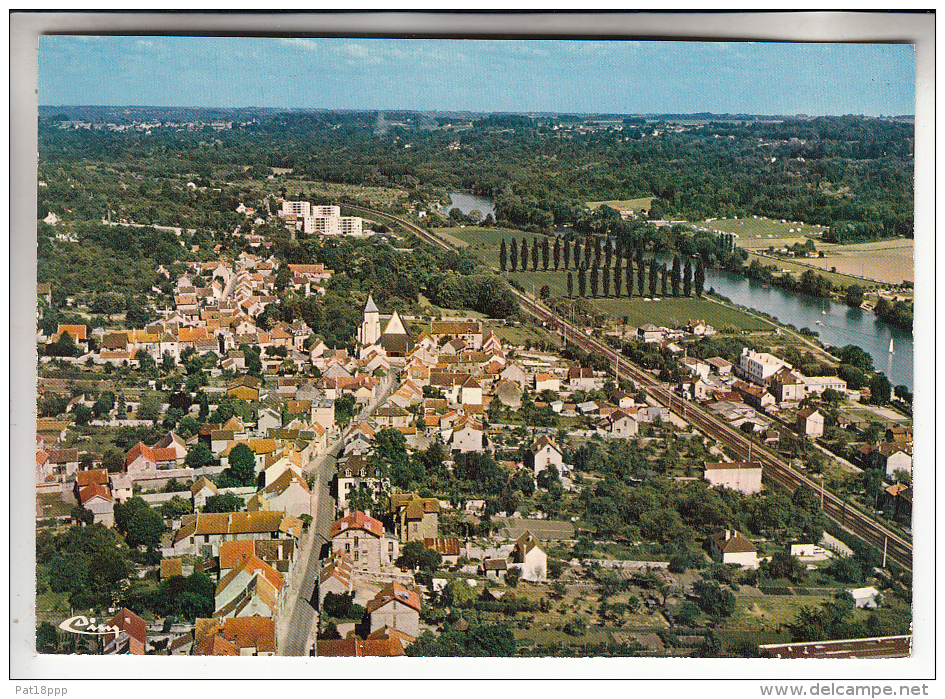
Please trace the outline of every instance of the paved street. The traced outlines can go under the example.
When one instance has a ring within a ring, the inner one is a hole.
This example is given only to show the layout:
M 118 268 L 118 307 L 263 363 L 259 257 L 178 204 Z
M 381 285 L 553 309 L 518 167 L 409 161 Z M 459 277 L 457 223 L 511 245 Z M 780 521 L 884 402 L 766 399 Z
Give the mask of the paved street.
M 335 500 L 329 493 L 329 488 L 335 469 L 337 458 L 342 446 L 341 434 L 333 439 L 327 450 L 314 459 L 305 471 L 316 474 L 312 489 L 313 497 L 313 520 L 301 543 L 295 569 L 290 579 L 290 587 L 284 602 L 277 630 L 277 641 L 278 654 L 284 656 L 307 656 L 315 641 L 317 626 L 317 599 L 313 598 L 320 566 L 320 551 L 323 545 L 329 541 L 328 534 L 335 515 Z M 362 410 L 352 423 L 369 418 L 377 407 L 382 405 L 397 382 L 390 376 L 385 382 L 377 399 Z

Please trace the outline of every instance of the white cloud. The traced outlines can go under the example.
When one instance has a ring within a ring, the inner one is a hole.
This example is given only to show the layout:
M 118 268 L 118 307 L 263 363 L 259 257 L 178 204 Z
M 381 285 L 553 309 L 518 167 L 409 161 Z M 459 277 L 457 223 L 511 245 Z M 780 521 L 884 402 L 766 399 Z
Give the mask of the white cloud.
M 349 65 L 370 64 L 376 65 L 384 62 L 384 58 L 372 47 L 359 43 L 346 43 L 340 49 L 349 56 L 352 60 L 347 61 Z
M 313 39 L 301 38 L 280 38 L 279 42 L 285 45 L 317 53 L 319 49 L 318 41 Z
M 136 42 L 137 46 L 148 48 L 154 46 L 154 41 L 141 39 Z

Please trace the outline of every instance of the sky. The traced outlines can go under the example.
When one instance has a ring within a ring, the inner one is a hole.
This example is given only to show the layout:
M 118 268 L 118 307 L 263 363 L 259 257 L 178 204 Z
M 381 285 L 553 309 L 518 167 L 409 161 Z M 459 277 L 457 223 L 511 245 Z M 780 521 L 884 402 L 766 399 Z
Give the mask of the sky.
M 561 40 L 388 39 L 240 37 L 82 36 L 41 36 L 39 43 L 39 105 L 58 105 L 255 107 L 500 112 L 638 113 L 863 114 L 873 116 L 915 113 L 915 59 L 912 45 L 882 44 Z

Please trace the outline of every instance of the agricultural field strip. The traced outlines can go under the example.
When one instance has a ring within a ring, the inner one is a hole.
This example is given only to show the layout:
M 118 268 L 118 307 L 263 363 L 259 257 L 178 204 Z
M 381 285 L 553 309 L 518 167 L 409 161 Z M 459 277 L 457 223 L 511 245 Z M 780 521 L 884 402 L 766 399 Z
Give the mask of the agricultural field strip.
M 604 313 L 619 321 L 626 315 L 631 326 L 649 322 L 660 325 L 683 324 L 690 318 L 698 318 L 717 328 L 730 324 L 745 330 L 767 330 L 771 325 L 747 314 L 740 310 L 694 298 L 663 298 L 658 301 L 645 301 L 636 295 L 632 298 L 587 298 L 588 303 L 599 312 Z M 524 236 L 530 243 L 543 238 L 509 230 L 470 227 L 463 229 L 435 229 L 434 233 L 447 243 L 457 238 L 493 267 L 498 268 L 498 250 L 503 238 L 510 244 L 513 236 L 519 243 Z M 560 268 L 558 272 L 548 271 L 509 273 L 509 277 L 518 280 L 529 291 L 536 295 L 541 286 L 548 284 L 553 296 L 567 297 L 567 272 Z M 574 274 L 574 293 L 577 294 L 577 280 Z

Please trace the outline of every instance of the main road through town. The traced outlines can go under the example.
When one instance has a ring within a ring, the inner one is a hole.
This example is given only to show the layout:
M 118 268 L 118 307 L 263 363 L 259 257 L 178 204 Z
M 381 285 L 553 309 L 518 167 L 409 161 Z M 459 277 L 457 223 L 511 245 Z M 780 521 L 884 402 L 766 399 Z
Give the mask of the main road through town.
M 342 435 L 336 433 L 328 448 L 313 459 L 305 468 L 306 474 L 314 474 L 311 503 L 312 522 L 301 540 L 301 547 L 288 580 L 289 589 L 283 602 L 283 608 L 277 628 L 277 654 L 283 656 L 306 656 L 310 654 L 316 638 L 318 601 L 316 587 L 320 566 L 320 554 L 323 545 L 329 542 L 329 531 L 335 516 L 335 500 L 329 492 L 330 484 L 335 471 L 337 458 L 342 448 Z M 381 406 L 396 384 L 392 374 L 385 378 L 378 396 L 353 419 L 353 423 L 369 418 L 377 407 Z
M 655 400 L 680 415 L 706 434 L 733 450 L 739 456 L 762 464 L 765 479 L 778 484 L 792 492 L 798 487 L 806 485 L 821 495 L 824 512 L 828 517 L 885 553 L 890 558 L 906 568 L 912 569 L 912 542 L 855 508 L 844 499 L 824 489 L 821 484 L 796 471 L 769 450 L 751 442 L 746 436 L 693 403 L 677 396 L 652 375 L 626 360 L 604 343 L 583 333 L 552 311 L 527 295 L 513 288 L 523 310 L 542 322 L 551 331 L 560 333 L 564 340 L 580 347 L 587 352 L 607 357 L 620 376 L 629 378 Z M 397 223 L 430 244 L 445 250 L 453 249 L 448 243 L 417 226 L 398 217 L 363 207 L 348 204 L 348 206 Z

